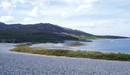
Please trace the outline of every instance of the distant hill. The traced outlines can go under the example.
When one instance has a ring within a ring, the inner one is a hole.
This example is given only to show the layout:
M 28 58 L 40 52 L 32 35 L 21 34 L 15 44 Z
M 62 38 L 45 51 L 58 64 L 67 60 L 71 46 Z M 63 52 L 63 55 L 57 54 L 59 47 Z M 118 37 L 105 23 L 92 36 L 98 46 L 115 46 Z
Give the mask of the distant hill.
M 71 40 L 81 40 L 79 39 L 84 37 L 85 38 L 89 37 L 90 38 L 114 38 L 112 39 L 119 38 L 125 38 L 127 37 L 113 36 L 99 36 L 87 33 L 82 31 L 76 30 L 75 30 L 68 28 L 61 27 L 57 25 L 54 25 L 49 23 L 45 23 L 31 24 L 21 25 L 23 24 L 5 24 L 1 22 L 0 23 L 0 42 L 5 41 L 7 42 L 8 40 L 8 42 L 13 40 L 14 43 L 14 41 L 17 42 L 46 42 L 51 41 L 49 42 L 56 41 Z
M 23 30 L 27 30 L 27 29 L 31 30 L 35 31 L 33 30 L 38 31 L 42 31 L 51 32 L 64 33 L 68 33 L 78 35 L 84 35 L 89 36 L 93 36 L 93 35 L 82 31 L 76 30 L 75 30 L 68 28 L 61 27 L 57 25 L 54 25 L 49 23 L 45 23 L 33 24 L 28 24 L 24 25 L 20 24 L 9 24 L 0 23 L 0 27 L 1 25 L 2 24 L 2 28 L 0 28 L 1 29 L 10 29 L 8 28 L 17 30 L 18 29 Z
M 4 23 L 0 22 L 1 27 L 3 25 L 7 25 Z

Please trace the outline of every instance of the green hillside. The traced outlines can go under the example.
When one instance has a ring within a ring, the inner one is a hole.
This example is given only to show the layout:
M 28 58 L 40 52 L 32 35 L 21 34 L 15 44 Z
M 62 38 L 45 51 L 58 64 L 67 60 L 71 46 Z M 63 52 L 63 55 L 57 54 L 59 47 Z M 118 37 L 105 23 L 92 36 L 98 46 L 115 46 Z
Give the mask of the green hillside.
M 112 39 L 121 38 L 125 38 L 127 37 L 113 36 L 99 36 L 87 33 L 82 31 L 70 29 L 71 28 L 66 28 L 55 25 L 48 23 L 31 24 L 24 25 L 20 24 L 5 24 L 0 22 L 0 42 L 17 42 L 15 43 L 20 42 L 57 42 L 65 40 L 82 40 L 95 39 L 99 39 L 101 38 L 110 39 L 108 38 Z

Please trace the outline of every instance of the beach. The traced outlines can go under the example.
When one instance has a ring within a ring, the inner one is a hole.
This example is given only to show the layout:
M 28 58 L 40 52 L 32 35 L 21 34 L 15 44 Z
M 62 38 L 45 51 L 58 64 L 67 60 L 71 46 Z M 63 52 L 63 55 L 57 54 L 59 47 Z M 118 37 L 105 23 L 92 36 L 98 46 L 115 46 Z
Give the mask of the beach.
M 130 62 L 124 61 L 105 60 L 96 59 L 80 58 L 68 57 L 58 56 L 54 56 L 40 55 L 35 54 L 21 53 L 8 51 L 13 48 L 15 44 L 1 43 L 0 44 L 0 75 L 130 75 Z

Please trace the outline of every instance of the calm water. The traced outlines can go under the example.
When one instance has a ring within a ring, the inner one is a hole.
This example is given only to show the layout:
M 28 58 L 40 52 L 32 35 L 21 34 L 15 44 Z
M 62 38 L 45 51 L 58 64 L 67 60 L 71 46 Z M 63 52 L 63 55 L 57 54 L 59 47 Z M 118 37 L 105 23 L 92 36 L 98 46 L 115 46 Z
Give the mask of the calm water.
M 110 39 L 111 40 L 93 40 L 93 42 L 81 42 L 81 41 L 79 42 L 85 44 L 83 46 L 73 47 L 68 47 L 66 46 L 62 43 L 55 44 L 51 43 L 50 43 L 37 44 L 30 47 L 40 47 L 44 48 L 57 49 L 62 49 L 77 50 L 85 50 L 94 51 L 109 52 L 117 52 L 130 53 L 130 39 L 118 39 L 114 40 Z
M 86 50 L 92 50 L 106 52 L 117 52 L 130 53 L 130 39 L 117 39 L 113 40 L 112 39 L 108 40 L 93 40 L 93 42 L 86 42 L 84 43 L 85 45 L 86 46 L 74 47 L 75 49 Z
M 126 53 L 130 53 L 130 39 L 118 39 L 114 40 L 93 40 L 93 42 L 81 42 L 81 41 L 79 42 L 85 44 L 83 46 L 73 47 L 69 47 L 64 45 L 64 43 L 52 44 L 54 43 L 47 43 L 37 44 L 30 47 L 39 47 L 53 49 L 64 49 L 69 50 L 67 49 L 72 50 L 83 50 L 81 51 L 85 50 L 94 51 L 109 52 L 119 52 Z M 0 50 L 4 49 L 3 50 L 5 51 L 2 52 L 7 52 L 5 50 L 8 50 L 14 48 L 14 44 L 8 43 L 0 43 Z M 6 49 L 7 48 L 9 49 Z

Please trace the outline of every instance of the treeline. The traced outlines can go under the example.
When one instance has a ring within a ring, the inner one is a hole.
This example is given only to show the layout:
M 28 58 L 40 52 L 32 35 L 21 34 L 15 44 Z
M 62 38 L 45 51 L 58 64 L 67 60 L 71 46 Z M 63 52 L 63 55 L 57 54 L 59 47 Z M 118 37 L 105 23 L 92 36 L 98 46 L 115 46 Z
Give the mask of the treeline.
M 0 39 L 0 43 L 18 43 L 21 42 L 15 39 Z

